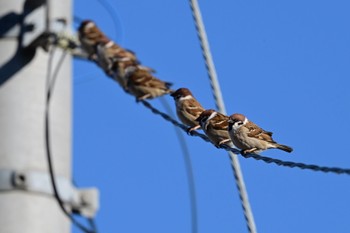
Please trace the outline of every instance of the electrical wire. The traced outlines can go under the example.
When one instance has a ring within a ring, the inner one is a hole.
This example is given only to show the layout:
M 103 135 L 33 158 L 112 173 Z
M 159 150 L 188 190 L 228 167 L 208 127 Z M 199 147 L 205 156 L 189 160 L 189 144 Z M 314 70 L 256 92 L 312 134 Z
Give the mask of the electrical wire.
M 76 15 L 74 15 L 73 19 L 75 23 L 81 24 L 84 20 L 80 17 Z
M 344 168 L 332 167 L 322 166 L 310 164 L 300 163 L 302 162 L 285 161 L 268 157 L 255 154 L 246 154 L 242 155 L 238 149 L 232 148 L 227 148 L 223 146 L 220 148 L 240 155 L 245 158 L 250 158 L 262 161 L 269 164 L 275 164 L 281 166 L 292 168 L 298 168 L 307 170 L 318 171 L 326 173 L 345 174 L 350 175 L 350 169 Z M 188 127 L 180 123 L 165 113 L 160 111 L 154 107 L 148 102 L 142 99 L 141 103 L 155 114 L 160 115 L 163 119 L 167 121 L 186 132 L 187 132 Z M 206 142 L 210 142 L 206 135 L 199 133 L 193 130 L 191 136 L 199 137 Z M 85 59 L 88 62 L 92 62 L 86 59 Z
M 205 64 L 209 79 L 216 107 L 220 113 L 226 114 L 226 111 L 224 102 L 214 63 L 212 57 L 206 33 L 199 6 L 197 0 L 189 0 L 189 2 L 196 30 Z M 252 209 L 251 208 L 243 176 L 238 158 L 236 154 L 230 151 L 229 156 L 234 175 L 236 185 L 239 193 L 239 197 L 241 201 L 242 207 L 248 230 L 251 233 L 255 233 L 257 232 Z
M 120 37 L 119 43 L 121 43 L 123 36 L 122 29 L 122 25 L 120 19 L 120 18 L 117 13 L 117 12 L 107 0 L 96 0 L 107 12 L 110 16 L 110 17 L 113 21 L 115 32 L 116 38 L 118 38 L 118 28 L 121 28 L 120 29 L 120 33 L 119 31 Z M 84 20 L 80 17 L 76 15 L 74 15 L 73 19 L 75 23 L 81 24 Z M 119 24 L 119 27 L 118 26 Z
M 270 164 L 274 164 L 290 168 L 298 168 L 307 170 L 316 171 L 327 173 L 344 174 L 350 175 L 350 169 L 341 168 L 333 167 L 329 167 L 299 163 L 301 162 L 284 161 L 263 156 L 255 154 L 241 154 L 239 150 L 235 148 L 231 148 L 226 146 L 222 146 L 221 149 L 225 149 L 226 151 L 231 152 L 230 157 L 232 166 L 234 173 L 236 184 L 238 188 L 243 209 L 249 232 L 253 233 L 256 232 L 256 229 L 252 213 L 249 203 L 244 183 L 238 181 L 243 181 L 243 178 L 240 172 L 239 163 L 237 155 L 241 155 L 245 158 L 250 158 Z M 216 87 L 215 83 L 215 77 L 216 75 L 214 67 L 214 79 L 211 71 L 211 62 L 213 66 L 212 60 L 210 55 L 208 59 L 208 57 L 204 51 L 207 43 L 203 43 L 203 38 L 198 31 L 200 26 L 196 22 L 196 27 L 199 38 L 200 37 L 203 56 L 205 60 L 207 69 L 211 82 L 211 84 L 216 105 L 220 112 L 225 113 L 225 108 L 223 104 L 222 98 L 218 81 Z M 160 116 L 167 121 L 186 132 L 188 127 L 180 123 L 174 119 L 175 118 L 168 115 L 172 113 L 167 114 L 160 111 L 152 106 L 149 102 L 142 100 L 141 103 L 155 114 Z M 209 142 L 209 139 L 204 135 L 195 131 L 192 135 L 199 137 L 205 141 Z M 192 232 L 197 229 L 194 223 L 192 227 Z M 193 10 L 194 6 L 191 3 L 191 9 Z M 197 223 L 197 217 L 195 217 L 196 225 Z M 209 50 L 209 44 L 207 48 Z M 192 215 L 192 221 L 194 218 Z M 189 185 L 190 187 L 190 180 Z M 193 203 L 192 206 L 193 209 Z
M 245 158 L 251 158 L 260 161 L 262 161 L 268 164 L 274 164 L 280 166 L 291 168 L 299 168 L 304 170 L 308 170 L 320 172 L 327 173 L 343 174 L 350 175 L 350 169 L 348 168 L 329 167 L 310 164 L 300 163 L 302 162 L 285 161 L 255 154 L 241 154 L 241 151 L 235 148 L 231 148 L 227 146 L 223 145 L 220 148 L 240 155 Z M 188 127 L 180 123 L 165 113 L 152 106 L 148 101 L 142 100 L 141 103 L 153 113 L 160 116 L 165 120 L 178 127 L 185 132 L 187 132 Z M 192 131 L 190 136 L 198 137 L 207 142 L 211 142 L 210 141 L 207 136 L 196 131 Z
M 92 230 L 92 232 L 97 233 L 98 231 L 97 225 L 95 219 L 93 218 L 87 218 L 87 219 Z
M 191 221 L 192 225 L 191 230 L 192 233 L 197 233 L 198 231 L 198 221 L 196 192 L 195 185 L 195 181 L 193 172 L 193 168 L 190 154 L 185 138 L 182 133 L 178 127 L 174 126 L 175 132 L 181 148 L 187 177 L 189 193 L 190 202 L 191 210 Z M 174 118 L 174 113 L 173 113 L 171 108 L 166 100 L 162 97 L 160 97 L 160 100 L 163 106 L 166 110 L 170 116 Z
M 79 86 L 79 85 L 88 83 L 92 81 L 97 80 L 97 77 L 100 73 L 100 71 L 96 71 L 94 72 L 88 72 L 84 74 L 80 74 L 75 76 L 74 78 L 74 82 L 73 82 L 75 86 Z
M 51 77 L 51 73 L 53 60 L 55 49 L 54 47 L 50 49 L 49 54 L 47 69 L 47 82 L 46 87 L 47 89 L 46 94 L 45 117 L 45 148 L 46 152 L 50 178 L 55 199 L 56 199 L 59 206 L 65 215 L 70 219 L 73 224 L 81 230 L 86 233 L 98 233 L 94 230 L 90 230 L 74 219 L 72 215 L 67 211 L 61 198 L 60 197 L 55 178 L 55 174 L 54 169 L 52 158 L 50 143 L 50 135 L 49 118 L 49 114 L 50 102 L 55 83 L 60 69 L 65 57 L 67 53 L 66 51 L 63 51 L 61 56 L 58 61 L 57 65 Z
M 111 19 L 113 20 L 116 37 L 115 39 L 120 43 L 118 44 L 122 44 L 123 35 L 122 30 L 122 25 L 120 19 L 120 18 L 117 13 L 117 12 L 107 0 L 95 0 L 100 3 L 100 4 L 107 12 L 110 16 Z M 120 39 L 119 41 L 117 40 L 118 36 L 118 26 L 119 24 L 120 32 Z

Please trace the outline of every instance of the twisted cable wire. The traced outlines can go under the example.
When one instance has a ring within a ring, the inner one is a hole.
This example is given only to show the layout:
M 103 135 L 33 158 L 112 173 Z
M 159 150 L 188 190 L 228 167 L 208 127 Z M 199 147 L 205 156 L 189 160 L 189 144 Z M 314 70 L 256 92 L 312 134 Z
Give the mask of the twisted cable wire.
M 258 161 L 262 161 L 268 164 L 273 164 L 284 167 L 295 168 L 320 172 L 327 173 L 343 174 L 350 175 L 350 169 L 348 168 L 329 167 L 310 164 L 300 163 L 302 162 L 284 161 L 279 159 L 275 159 L 270 157 L 263 156 L 256 154 L 241 154 L 240 150 L 235 148 L 231 148 L 223 144 L 220 148 L 235 154 L 240 154 L 242 157 L 254 159 Z M 188 127 L 180 123 L 168 115 L 154 107 L 148 102 L 142 99 L 141 103 L 153 113 L 160 116 L 165 120 L 178 127 L 186 132 Z M 210 142 L 206 135 L 199 133 L 196 131 L 192 131 L 191 136 L 198 137 L 207 142 Z
M 214 63 L 212 58 L 208 41 L 199 6 L 197 0 L 189 0 L 191 10 L 200 44 L 202 53 L 205 63 L 206 68 L 209 78 L 212 91 L 216 106 L 219 112 L 226 114 L 226 110 L 215 68 Z M 245 185 L 243 176 L 238 158 L 236 154 L 230 151 L 229 154 L 234 175 L 235 181 L 239 194 L 248 230 L 251 233 L 255 233 L 257 232 L 253 214 L 249 201 L 248 194 Z

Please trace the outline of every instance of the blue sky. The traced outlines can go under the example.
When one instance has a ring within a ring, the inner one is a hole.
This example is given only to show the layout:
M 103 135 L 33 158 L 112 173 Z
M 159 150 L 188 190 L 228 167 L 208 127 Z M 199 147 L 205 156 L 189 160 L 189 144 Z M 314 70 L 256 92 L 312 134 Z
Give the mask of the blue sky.
M 264 151 L 263 155 L 280 159 L 329 166 L 350 168 L 349 141 L 350 123 L 349 92 L 350 60 L 350 2 L 345 0 L 245 1 L 199 1 L 212 52 L 228 113 L 242 113 L 266 130 L 273 131 L 275 140 L 293 147 L 295 151 L 291 155 L 278 150 Z M 165 233 L 191 232 L 190 209 L 186 176 L 182 154 L 173 126 L 135 102 L 134 98 L 126 94 L 95 65 L 78 59 L 74 64 L 74 119 L 73 166 L 75 179 L 82 187 L 97 187 L 100 191 L 100 209 L 96 219 L 100 232 L 140 232 Z M 149 1 L 109 1 L 116 14 L 117 25 L 98 1 L 75 0 L 74 5 L 74 15 L 81 18 L 94 20 L 104 32 L 122 46 L 135 52 L 143 64 L 155 68 L 157 78 L 174 83 L 174 88 L 188 87 L 205 108 L 215 108 L 188 1 L 155 0 Z M 322 173 L 282 167 L 240 157 L 240 161 L 256 222 L 258 232 L 278 232 L 289 233 L 328 232 L 349 233 L 350 199 L 349 176 Z M 186 136 L 194 171 L 198 211 L 199 233 L 247 232 L 227 153 L 197 138 Z M 150 102 L 164 112 L 161 102 L 156 99 Z M 172 97 L 166 96 L 168 103 L 174 108 Z

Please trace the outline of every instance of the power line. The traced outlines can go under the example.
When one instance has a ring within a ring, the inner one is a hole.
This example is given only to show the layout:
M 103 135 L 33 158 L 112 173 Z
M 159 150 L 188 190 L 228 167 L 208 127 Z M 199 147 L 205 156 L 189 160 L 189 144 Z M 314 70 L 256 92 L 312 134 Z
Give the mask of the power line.
M 92 232 L 97 233 L 98 231 L 97 225 L 95 219 L 93 218 L 89 218 L 87 219 L 92 230 Z
M 260 161 L 262 161 L 268 164 L 275 164 L 279 166 L 293 168 L 299 168 L 305 170 L 317 171 L 325 173 L 345 174 L 350 175 L 350 169 L 346 168 L 330 167 L 301 163 L 302 162 L 285 161 L 255 154 L 241 154 L 239 150 L 235 148 L 231 148 L 227 146 L 222 146 L 219 148 L 228 151 L 230 151 L 236 154 L 239 154 L 245 158 L 251 158 Z M 165 120 L 171 123 L 186 132 L 188 127 L 180 123 L 165 113 L 152 106 L 149 102 L 142 100 L 141 103 L 153 113 L 160 116 Z M 191 136 L 199 137 L 206 142 L 210 142 L 206 135 L 199 133 L 193 130 Z
M 216 107 L 221 113 L 226 114 L 226 111 L 224 102 L 214 63 L 212 57 L 206 33 L 199 6 L 197 0 L 189 0 L 189 2 L 198 37 L 200 43 L 201 49 L 209 79 Z M 257 232 L 253 214 L 248 197 L 248 194 L 246 189 L 242 171 L 241 170 L 239 161 L 237 156 L 238 155 L 229 150 L 229 157 L 231 161 L 231 165 L 233 170 L 235 181 L 239 194 L 247 227 L 250 233 L 255 233 Z
M 180 130 L 180 129 L 175 126 L 174 125 L 175 132 L 179 142 L 181 148 L 184 161 L 185 167 L 188 183 L 190 202 L 191 209 L 191 213 L 192 233 L 197 233 L 198 231 L 198 221 L 196 192 L 195 185 L 195 181 L 193 172 L 193 168 L 190 154 L 185 138 Z M 167 101 L 162 97 L 161 96 L 160 100 L 163 106 L 166 110 L 168 114 L 174 117 L 174 115 Z
M 222 95 L 220 88 L 215 67 L 210 50 L 210 49 L 201 14 L 197 0 L 189 0 L 189 2 L 194 22 L 197 34 L 200 44 L 202 55 L 204 60 L 211 87 L 213 91 L 212 92 L 216 107 L 221 113 L 226 113 L 225 107 Z
M 45 117 L 45 147 L 51 183 L 54 194 L 54 196 L 62 211 L 71 221 L 71 222 L 81 230 L 86 233 L 98 233 L 94 230 L 90 230 L 84 226 L 74 219 L 72 215 L 67 211 L 61 198 L 59 194 L 56 181 L 51 153 L 50 140 L 49 114 L 50 101 L 57 76 L 65 57 L 67 53 L 66 51 L 63 51 L 61 56 L 58 61 L 57 65 L 51 77 L 52 66 L 55 49 L 55 47 L 50 49 L 49 54 L 47 69 L 47 84 L 46 86 L 47 90 L 46 94 Z
M 96 0 L 105 10 L 109 15 L 113 22 L 115 31 L 116 39 L 118 38 L 118 26 L 119 24 L 120 32 L 120 39 L 119 43 L 123 42 L 122 41 L 123 36 L 122 29 L 122 25 L 120 19 L 120 18 L 117 12 L 107 0 Z M 73 19 L 75 23 L 77 23 L 79 24 L 85 20 L 76 15 L 74 15 Z
M 121 45 L 123 36 L 122 31 L 122 25 L 120 19 L 120 18 L 117 13 L 117 12 L 107 0 L 95 0 L 100 3 L 100 4 L 107 12 L 110 16 L 111 19 L 113 20 L 116 37 L 115 39 L 117 40 L 118 34 L 117 25 L 119 25 L 120 31 L 120 40 L 119 42 Z
M 73 18 L 74 22 L 75 22 L 79 24 L 81 24 L 84 20 L 80 17 L 76 15 L 75 14 Z

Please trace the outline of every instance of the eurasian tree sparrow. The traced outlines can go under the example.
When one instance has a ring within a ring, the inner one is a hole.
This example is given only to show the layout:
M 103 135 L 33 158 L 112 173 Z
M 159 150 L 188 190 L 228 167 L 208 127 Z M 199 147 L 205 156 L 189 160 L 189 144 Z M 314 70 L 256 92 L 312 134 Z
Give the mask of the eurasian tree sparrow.
M 173 93 L 173 90 L 170 89 L 171 83 L 165 82 L 158 79 L 152 75 L 149 71 L 138 66 L 129 66 L 125 68 L 125 79 L 127 82 L 127 90 L 136 97 L 137 101 L 146 99 L 150 99 L 170 93 Z
M 228 118 L 227 116 L 215 111 L 215 110 L 210 109 L 202 112 L 198 118 L 195 120 L 199 122 L 199 123 L 202 129 L 208 137 L 213 144 L 217 147 L 222 146 L 220 145 L 225 144 L 231 147 L 232 145 L 231 139 L 230 139 L 228 131 Z
M 180 88 L 170 95 L 175 99 L 176 111 L 178 117 L 182 123 L 190 127 L 188 130 L 188 134 L 192 131 L 200 128 L 200 124 L 196 120 L 205 109 L 201 106 L 201 105 L 194 97 L 189 89 L 185 88 Z
M 99 29 L 93 21 L 89 20 L 84 20 L 81 24 L 78 29 L 78 36 L 82 47 L 88 54 L 89 59 L 95 60 L 96 58 L 96 48 L 97 44 L 103 40 L 108 40 L 107 36 Z
M 113 65 L 112 70 L 113 70 L 112 74 L 112 78 L 119 83 L 122 88 L 127 92 L 128 92 L 127 82 L 129 77 L 133 71 L 137 69 L 146 71 L 150 73 L 155 73 L 155 70 L 151 68 L 142 65 L 136 60 L 126 58 L 120 60 Z
M 274 148 L 280 149 L 289 153 L 293 151 L 291 147 L 284 145 L 279 144 L 272 139 L 272 133 L 264 130 L 252 122 L 247 119 L 244 115 L 236 113 L 230 116 L 228 121 L 229 125 L 228 130 L 230 137 L 232 141 L 237 148 L 241 149 L 243 154 L 252 153 L 258 153 L 264 150 Z
M 96 48 L 97 58 L 97 62 L 101 68 L 105 71 L 107 75 L 112 75 L 118 68 L 118 62 L 129 61 L 133 62 L 134 63 L 138 63 L 135 54 L 124 49 L 112 41 L 107 38 L 102 38 L 100 42 L 98 43 Z

